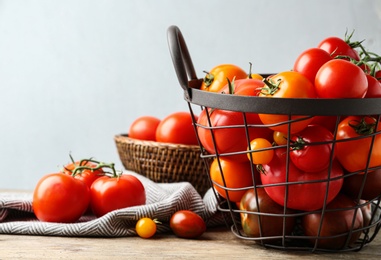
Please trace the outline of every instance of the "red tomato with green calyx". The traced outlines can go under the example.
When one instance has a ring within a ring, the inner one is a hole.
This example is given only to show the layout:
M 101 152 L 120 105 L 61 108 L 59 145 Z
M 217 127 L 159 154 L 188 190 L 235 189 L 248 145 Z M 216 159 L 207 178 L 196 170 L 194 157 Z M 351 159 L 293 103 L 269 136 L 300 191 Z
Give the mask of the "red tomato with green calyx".
M 128 174 L 120 174 L 114 173 L 114 175 L 108 176 L 108 175 L 98 178 L 92 185 L 90 190 L 91 198 L 91 207 L 94 214 L 98 217 L 100 217 L 112 211 L 119 209 L 135 206 L 144 205 L 146 202 L 146 198 L 145 189 L 143 185 L 138 178 L 132 175 Z
M 192 239 L 200 237 L 206 230 L 206 224 L 202 217 L 195 212 L 188 210 L 181 210 L 176 212 L 171 216 L 170 221 L 170 227 L 173 232 L 177 236 L 181 238 L 185 238 Z
M 317 47 L 326 51 L 327 52 L 334 58 L 339 57 L 337 56 L 348 57 L 349 59 L 353 59 L 359 62 L 360 58 L 360 57 L 357 51 L 350 46 L 347 41 L 342 39 L 338 37 L 329 37 L 325 39 L 324 39 L 319 43 Z
M 62 173 L 52 173 L 41 178 L 34 189 L 32 206 L 34 213 L 39 220 L 46 222 L 69 223 L 74 223 L 84 214 L 88 207 L 90 200 L 90 194 L 88 186 L 82 181 L 75 178 L 70 175 Z

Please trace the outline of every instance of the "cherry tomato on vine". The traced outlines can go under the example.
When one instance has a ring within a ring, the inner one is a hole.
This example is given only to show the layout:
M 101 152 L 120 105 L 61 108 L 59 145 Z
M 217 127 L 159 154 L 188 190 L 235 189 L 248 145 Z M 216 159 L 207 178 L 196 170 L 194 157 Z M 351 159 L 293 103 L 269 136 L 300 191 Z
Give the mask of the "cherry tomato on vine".
M 248 149 L 249 153 L 247 155 L 250 161 L 254 164 L 268 164 L 272 159 L 274 154 L 274 150 L 272 149 L 268 149 L 273 147 L 271 143 L 266 139 L 262 138 L 254 138 L 250 143 L 250 147 L 248 147 Z M 262 148 L 262 151 L 258 151 L 256 150 L 261 150 Z
M 312 83 L 303 75 L 297 72 L 293 71 L 284 71 L 268 78 L 265 80 L 266 86 L 262 88 L 261 92 L 259 96 L 265 97 L 280 98 L 316 98 L 316 94 L 315 89 Z M 287 133 L 290 126 L 285 122 L 289 121 L 289 115 L 258 114 L 263 124 L 267 125 L 278 124 L 282 123 L 284 124 L 273 126 L 268 126 L 271 130 Z M 308 117 L 302 116 L 298 116 L 296 115 L 291 117 L 292 120 L 307 118 L 304 120 L 297 121 L 291 123 L 291 133 L 295 133 L 300 131 L 304 129 L 313 119 Z
M 103 176 L 94 181 L 92 185 L 90 190 L 91 200 L 91 207 L 94 214 L 98 217 L 100 217 L 114 210 L 129 207 L 143 205 L 146 203 L 146 198 L 145 189 L 139 179 L 132 175 L 128 174 L 119 174 L 115 172 L 112 176 L 107 175 Z
M 33 212 L 40 221 L 50 222 L 69 223 L 75 222 L 84 214 L 88 207 L 90 199 L 90 194 L 88 186 L 82 181 L 75 178 L 70 175 L 62 173 L 52 173 L 41 178 L 34 189 L 32 206 L 33 205 Z
M 220 158 L 220 165 L 215 158 L 210 167 L 210 177 L 213 183 L 214 188 L 220 196 L 231 201 L 235 202 L 239 202 L 241 198 L 248 188 L 253 186 L 252 172 L 251 171 L 252 168 L 249 161 L 245 162 L 239 162 L 227 160 Z M 255 172 L 255 177 L 258 182 L 259 179 L 258 172 Z
M 350 46 L 347 41 L 342 39 L 338 37 L 329 37 L 325 39 L 324 39 L 319 43 L 317 47 L 326 51 L 327 52 L 334 58 L 338 56 L 346 56 L 355 60 L 359 61 L 360 57 L 357 51 Z
M 322 171 L 328 168 L 330 161 L 334 159 L 334 155 L 331 156 L 332 150 L 333 134 L 327 129 L 321 126 L 317 125 L 311 125 L 306 128 L 300 132 L 296 134 L 291 137 L 291 145 L 290 158 L 296 167 L 305 172 L 317 172 Z M 315 144 L 320 142 L 324 142 L 321 144 Z
M 155 117 L 151 116 L 141 116 L 133 121 L 133 122 L 130 126 L 129 131 L 128 133 L 129 137 L 141 140 L 154 141 L 156 141 L 156 130 L 161 120 Z
M 163 119 L 161 121 L 157 127 L 156 132 L 156 141 L 161 142 L 178 144 L 189 145 L 198 145 L 196 134 L 194 129 L 191 115 L 189 112 L 185 112 L 179 111 L 181 112 L 175 112 L 167 116 Z M 197 121 L 197 116 L 195 116 L 195 121 Z
M 377 121 L 374 117 L 349 116 L 340 122 L 337 132 L 336 139 L 340 141 L 336 145 L 336 150 L 337 158 L 345 169 L 350 172 L 364 171 L 367 165 L 369 154 L 370 152 L 370 158 L 369 167 L 374 167 L 381 166 L 381 135 L 377 134 L 374 139 L 372 150 L 371 151 L 372 138 L 371 134 L 377 131 L 381 131 L 381 124 L 379 123 L 376 130 Z M 364 137 L 356 140 L 351 140 L 351 138 L 357 138 L 359 137 Z
M 247 73 L 241 68 L 233 64 L 220 64 L 222 65 L 218 65 L 208 72 L 207 72 L 206 76 L 205 76 L 200 88 L 202 90 L 214 92 L 220 92 L 223 87 L 228 84 L 227 78 L 230 81 L 247 78 Z
M 380 83 L 381 81 L 381 70 L 377 70 L 379 71 L 376 71 L 374 76 Z
M 191 239 L 200 237 L 206 230 L 206 224 L 202 217 L 195 212 L 188 210 L 181 210 L 176 212 L 171 216 L 170 221 L 170 227 L 176 236 L 183 238 L 189 238 Z
M 323 98 L 361 98 L 365 97 L 368 87 L 368 83 L 366 75 L 362 69 L 358 66 L 346 60 L 339 59 L 335 59 L 325 63 L 319 70 L 316 75 L 315 82 L 315 86 L 318 97 Z
M 377 98 L 381 97 L 381 81 L 377 80 L 375 77 L 368 74 L 366 74 L 368 85 L 367 94 L 366 92 L 365 98 Z
M 311 238 L 310 241 L 313 246 L 317 243 L 318 248 L 331 249 L 342 249 L 346 244 L 348 235 L 350 235 L 348 246 L 353 245 L 361 235 L 362 231 L 356 231 L 349 233 L 353 225 L 353 230 L 360 229 L 363 227 L 363 215 L 361 210 L 356 210 L 356 203 L 351 199 L 340 193 L 334 200 L 327 205 L 324 215 L 321 213 L 313 213 L 306 215 L 302 218 L 302 226 L 304 231 L 307 236 L 315 237 L 319 236 L 318 240 Z
M 155 234 L 157 230 L 157 223 L 160 223 L 157 221 L 147 217 L 146 217 L 139 219 L 137 223 L 135 228 L 138 235 L 143 238 L 150 238 L 155 235 Z
M 98 178 L 104 175 L 104 172 L 102 168 L 97 168 L 98 164 L 91 161 L 91 159 L 87 160 L 86 159 L 79 161 L 65 165 L 63 169 L 63 172 L 67 174 L 75 176 L 73 177 L 86 183 L 86 185 L 90 188 L 93 182 Z
M 288 171 L 286 171 L 287 167 L 287 148 L 277 148 L 275 152 L 274 156 L 270 163 L 266 165 L 262 165 L 262 171 L 260 177 L 265 190 L 272 200 L 283 206 L 285 203 L 286 185 L 282 183 L 288 182 L 287 189 L 287 208 L 306 211 L 310 211 L 319 209 L 323 207 L 326 198 L 328 202 L 333 200 L 339 192 L 343 183 L 343 179 L 339 178 L 344 174 L 341 165 L 336 161 L 333 162 L 330 174 L 327 169 L 317 172 L 310 173 L 302 171 L 295 166 L 292 161 L 288 161 Z M 328 196 L 326 197 L 327 187 L 328 189 Z
M 332 58 L 329 53 L 324 50 L 320 48 L 311 48 L 302 52 L 297 58 L 294 64 L 293 69 L 293 70 L 298 72 L 305 76 L 309 79 L 312 84 L 314 84 L 316 75 L 321 66 L 327 62 L 332 59 Z

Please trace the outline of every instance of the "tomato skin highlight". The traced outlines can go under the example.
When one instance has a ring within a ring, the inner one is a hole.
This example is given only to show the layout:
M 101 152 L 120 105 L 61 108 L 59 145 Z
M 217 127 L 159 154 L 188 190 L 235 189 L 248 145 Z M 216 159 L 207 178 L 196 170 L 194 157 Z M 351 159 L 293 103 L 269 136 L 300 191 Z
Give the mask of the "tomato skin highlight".
M 39 220 L 46 222 L 69 223 L 74 223 L 84 214 L 88 207 L 90 200 L 90 195 L 88 186 L 83 181 L 76 179 L 69 175 L 62 173 L 52 173 L 41 178 L 34 189 L 32 205 L 34 213 Z
M 155 117 L 151 116 L 141 116 L 133 121 L 133 122 L 130 126 L 128 134 L 130 138 L 149 141 L 156 141 L 156 130 L 161 120 Z
M 206 230 L 206 224 L 204 220 L 196 213 L 192 211 L 188 210 L 181 210 L 176 212 L 171 216 L 170 221 L 170 227 L 173 232 L 177 236 L 181 238 L 185 238 L 192 239 L 200 237 Z
M 132 175 L 128 174 L 123 174 L 118 177 L 103 176 L 97 179 L 92 185 L 90 190 L 91 198 L 91 207 L 94 214 L 98 217 L 100 217 L 114 210 L 129 207 L 143 205 L 146 203 L 146 198 L 145 189 L 139 179 Z
M 368 83 L 367 78 L 364 72 L 361 68 L 350 62 L 346 60 L 336 59 L 324 63 L 319 70 L 316 75 L 315 82 L 315 86 L 318 97 L 323 98 L 362 98 L 366 95 L 368 87 Z

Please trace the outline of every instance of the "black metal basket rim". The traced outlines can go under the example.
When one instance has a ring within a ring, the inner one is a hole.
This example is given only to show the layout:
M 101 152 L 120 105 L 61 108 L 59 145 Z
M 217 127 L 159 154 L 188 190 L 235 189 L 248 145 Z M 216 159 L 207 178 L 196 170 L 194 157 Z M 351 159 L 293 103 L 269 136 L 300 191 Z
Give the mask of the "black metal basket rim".
M 375 115 L 381 114 L 381 98 L 375 98 L 340 99 L 312 98 L 278 98 L 247 96 L 243 96 L 228 94 L 223 94 L 192 88 L 188 88 L 184 94 L 184 99 L 189 102 L 200 106 L 240 112 L 246 112 L 266 114 L 295 115 L 318 116 L 316 115 L 326 116 Z

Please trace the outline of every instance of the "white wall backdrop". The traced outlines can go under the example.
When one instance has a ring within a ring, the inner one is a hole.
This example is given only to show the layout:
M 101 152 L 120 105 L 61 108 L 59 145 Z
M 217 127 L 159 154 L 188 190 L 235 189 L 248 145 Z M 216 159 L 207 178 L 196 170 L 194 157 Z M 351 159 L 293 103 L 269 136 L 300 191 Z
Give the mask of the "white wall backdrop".
M 184 34 L 198 74 L 203 77 L 202 71 L 221 63 L 234 63 L 246 68 L 251 61 L 255 72 L 273 72 L 290 69 L 296 56 L 304 49 L 315 46 L 324 38 L 330 36 L 344 36 L 345 31 L 355 30 L 355 40 L 366 39 L 366 47 L 381 54 L 381 0 L 288 0 L 197 0 L 189 1 L 167 0 L 29 0 L 0 0 L 0 189 L 33 189 L 39 178 L 48 173 L 56 171 L 65 163 L 69 162 L 69 152 L 77 159 L 92 156 L 100 160 L 116 162 L 118 168 L 122 169 L 113 139 L 114 135 L 127 131 L 131 123 L 136 117 L 148 114 L 162 118 L 171 112 L 187 109 L 169 55 L 165 31 L 172 24 L 178 25 Z

